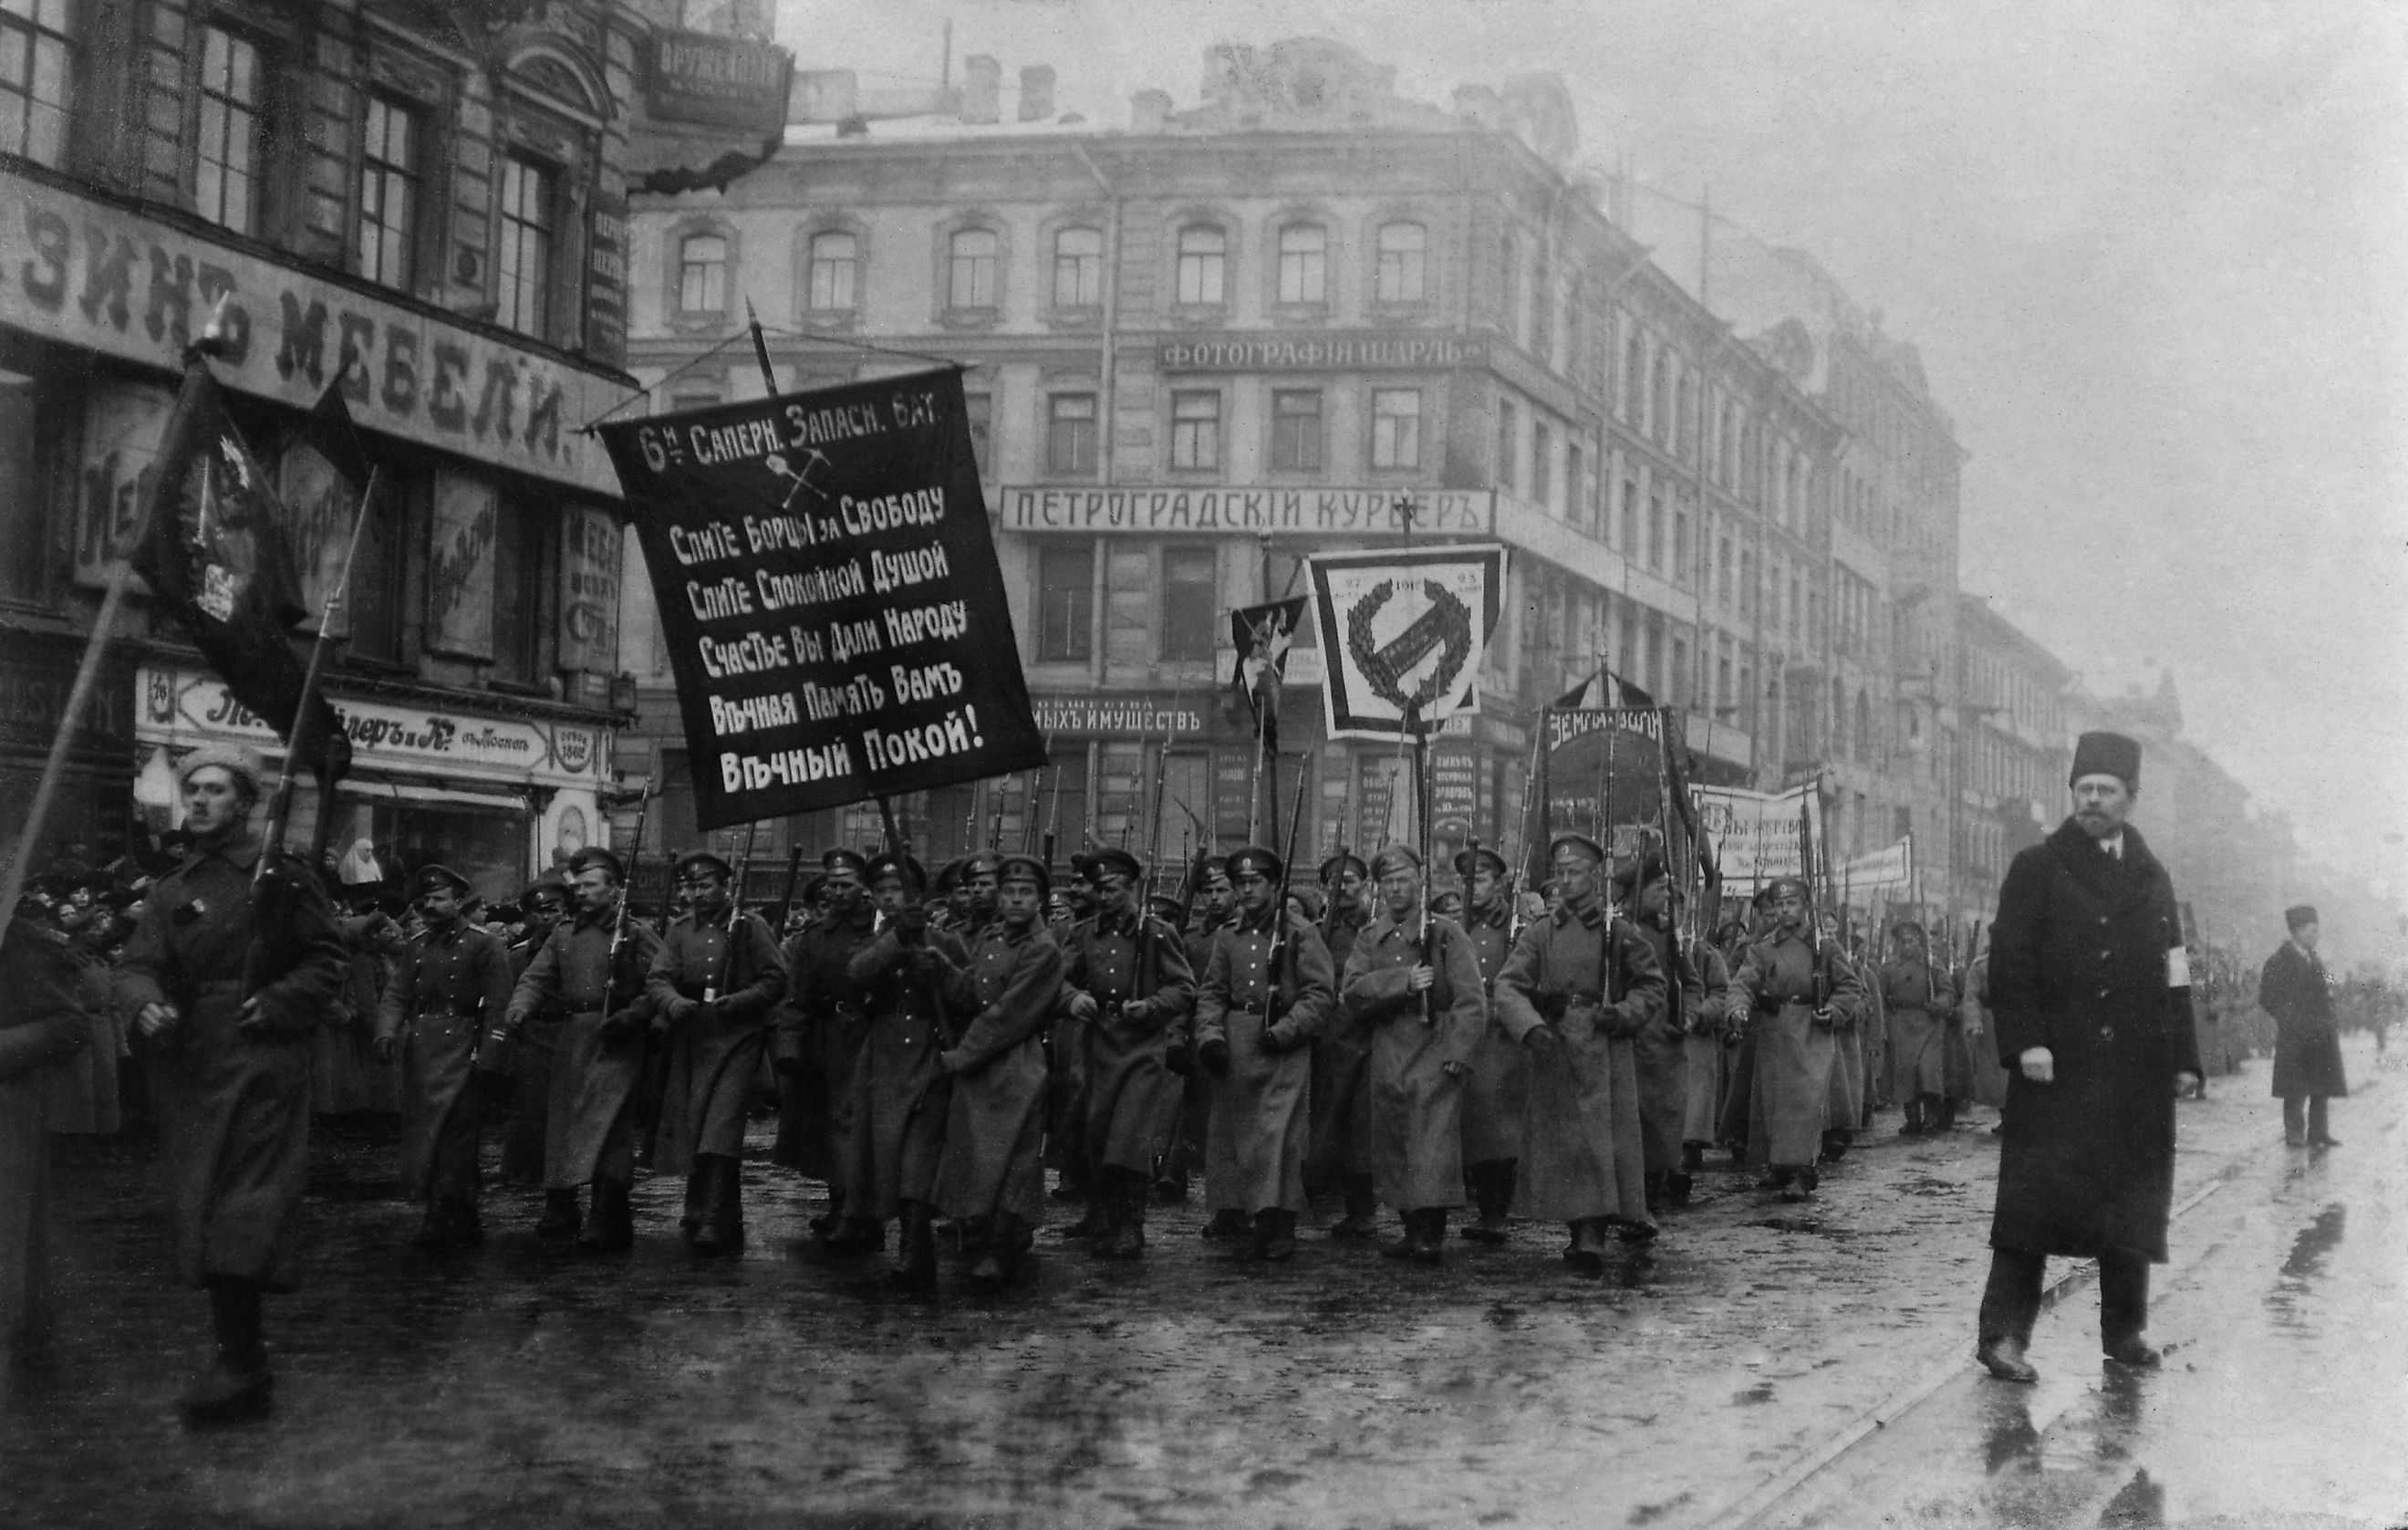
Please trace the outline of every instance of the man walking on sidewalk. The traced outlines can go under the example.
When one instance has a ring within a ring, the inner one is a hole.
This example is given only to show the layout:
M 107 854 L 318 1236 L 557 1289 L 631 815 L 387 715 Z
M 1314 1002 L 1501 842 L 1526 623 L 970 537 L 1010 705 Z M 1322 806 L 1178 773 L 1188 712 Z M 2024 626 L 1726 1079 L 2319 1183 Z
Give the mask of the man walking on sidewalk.
M 2329 980 L 2316 951 L 2320 931 L 2315 908 L 2300 904 L 2286 911 L 2289 938 L 2263 963 L 2258 1003 L 2278 1026 L 2271 1092 L 2283 1101 L 2286 1143 L 2289 1146 L 2338 1147 L 2328 1132 L 2328 1098 L 2347 1095 Z
M 2186 959 L 2170 877 L 2127 818 L 2137 797 L 2140 745 L 2121 735 L 2093 731 L 2078 741 L 2071 774 L 2075 813 L 2042 843 L 2018 853 L 2004 880 L 1992 930 L 1989 985 L 1999 1054 L 2010 1071 L 1988 1282 L 1981 1304 L 1978 1359 L 1999 1379 L 2029 1383 L 2038 1377 L 2024 1356 L 2039 1309 L 2047 1255 L 2098 1260 L 2102 1351 L 2111 1362 L 2154 1367 L 2160 1354 L 2145 1341 L 2149 1263 L 2165 1262 L 2173 1178 L 2176 1094 L 2200 1080 Z

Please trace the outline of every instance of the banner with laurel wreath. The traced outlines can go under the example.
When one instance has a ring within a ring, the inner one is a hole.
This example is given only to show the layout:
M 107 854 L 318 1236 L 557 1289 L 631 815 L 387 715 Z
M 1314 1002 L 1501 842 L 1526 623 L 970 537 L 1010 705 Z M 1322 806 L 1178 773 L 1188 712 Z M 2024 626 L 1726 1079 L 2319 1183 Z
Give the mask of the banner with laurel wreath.
M 1478 677 L 1503 599 L 1506 549 L 1498 544 L 1450 544 L 1430 547 L 1319 555 L 1311 559 L 1313 596 L 1325 647 L 1325 699 L 1329 737 L 1397 740 L 1405 733 L 1409 710 L 1432 730 L 1452 715 L 1478 713 Z

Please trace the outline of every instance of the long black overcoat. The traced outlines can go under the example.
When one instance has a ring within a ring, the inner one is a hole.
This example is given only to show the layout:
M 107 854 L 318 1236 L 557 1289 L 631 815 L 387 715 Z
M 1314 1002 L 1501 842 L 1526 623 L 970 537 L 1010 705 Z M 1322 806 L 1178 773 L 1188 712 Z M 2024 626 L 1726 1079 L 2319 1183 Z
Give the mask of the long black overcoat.
M 2277 1098 L 2346 1095 L 2347 1090 L 2329 985 L 2321 961 L 2286 940 L 2262 965 L 2258 1003 L 2276 1022 L 2277 1032 L 2271 1093 Z
M 2010 1075 L 1992 1247 L 2078 1257 L 2121 1252 L 2164 1262 L 2175 1154 L 2174 1075 L 2200 1070 L 2187 987 L 2171 988 L 2168 955 L 2181 941 L 2175 899 L 2168 875 L 2135 829 L 2126 828 L 2122 858 L 2111 857 L 2071 818 L 2045 840 L 2017 855 L 2001 888 L 1992 936 L 1988 982 L 1999 1056 Z M 2018 1059 L 2032 1046 L 2053 1053 L 2055 1080 L 2040 1085 L 2022 1075 Z

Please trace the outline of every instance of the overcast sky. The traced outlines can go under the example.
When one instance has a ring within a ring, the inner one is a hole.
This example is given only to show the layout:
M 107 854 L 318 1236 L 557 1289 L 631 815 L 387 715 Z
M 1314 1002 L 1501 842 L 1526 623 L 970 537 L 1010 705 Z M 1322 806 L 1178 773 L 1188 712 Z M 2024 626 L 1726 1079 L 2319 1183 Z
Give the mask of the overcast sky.
M 996 54 L 1009 89 L 1025 63 L 1056 65 L 1059 107 L 1122 127 L 1130 92 L 1154 85 L 1195 105 L 1206 46 L 1317 33 L 1398 68 L 1400 93 L 1443 105 L 1456 84 L 1551 68 L 1577 102 L 1584 157 L 1634 156 L 1641 180 L 1690 198 L 1710 183 L 1714 209 L 1770 242 L 1804 246 L 1896 337 L 1915 342 L 1966 450 L 1962 580 L 2103 689 L 2172 667 L 2191 736 L 2235 772 L 2261 806 L 2289 813 L 2311 851 L 2408 890 L 2408 371 L 2401 351 L 2408 260 L 2408 5 L 2037 0 L 781 0 L 781 36 L 806 67 L 854 66 L 867 85 L 937 78 L 943 19 L 953 20 L 953 55 Z

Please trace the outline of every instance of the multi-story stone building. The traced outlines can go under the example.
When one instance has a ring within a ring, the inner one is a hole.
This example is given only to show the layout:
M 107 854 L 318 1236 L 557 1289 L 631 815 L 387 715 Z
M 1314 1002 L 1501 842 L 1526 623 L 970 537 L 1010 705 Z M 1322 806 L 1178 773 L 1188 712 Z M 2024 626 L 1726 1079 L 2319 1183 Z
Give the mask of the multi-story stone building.
M 1165 777 L 1164 849 L 1270 831 L 1251 775 L 1249 722 L 1230 693 L 1226 610 L 1303 589 L 1298 563 L 1313 551 L 1433 537 L 1501 541 L 1511 549 L 1510 600 L 1491 642 L 1477 719 L 1458 719 L 1433 749 L 1440 838 L 1515 839 L 1539 707 L 1601 662 L 1684 712 L 1688 744 L 1710 777 L 1768 784 L 1818 756 L 1821 686 L 1793 680 L 1828 642 L 1829 534 L 1843 431 L 1777 352 L 1735 338 L 1612 217 L 1603 186 L 1577 172 L 1569 101 L 1549 79 L 1460 90 L 1447 109 L 1398 97 L 1390 72 L 1325 40 L 1213 50 L 1198 106 L 1141 91 L 1129 122 L 1106 128 L 1053 111 L 1051 70 L 1023 70 L 1015 122 L 1002 120 L 999 66 L 974 57 L 953 111 L 936 118 L 791 128 L 784 150 L 720 196 L 638 199 L 630 364 L 666 408 L 758 395 L 765 384 L 738 336 L 748 300 L 760 313 L 781 389 L 958 359 L 966 378 L 1023 657 L 1056 767 L 1034 783 L 986 783 L 913 803 L 920 843 L 939 857 L 999 835 L 1153 842 L 1153 780 Z M 1395 754 L 1324 737 L 1312 634 L 1293 664 L 1283 738 L 1311 772 L 1306 845 L 1369 844 L 1391 829 Z M 657 653 L 642 709 L 676 826 L 684 765 Z M 874 817 L 793 826 L 804 843 L 870 834 Z M 818 77 L 796 98 L 844 99 L 841 77 Z M 651 629 L 630 600 L 630 639 Z
M 331 804 L 304 794 L 295 830 L 341 848 L 365 838 L 406 864 L 440 857 L 494 893 L 512 890 L 554 852 L 599 836 L 611 779 L 621 542 L 616 484 L 602 452 L 577 428 L 624 397 L 626 111 L 642 97 L 657 8 L 603 2 L 473 7 L 298 0 L 27 0 L 0 8 L 0 218 L 8 253 L 0 287 L 0 792 L 13 840 L 110 566 L 123 552 L 177 384 L 181 349 L 216 315 L 229 341 L 215 368 L 254 450 L 279 480 L 312 610 L 337 576 L 353 508 L 296 426 L 337 378 L 382 475 L 328 678 L 358 763 Z M 210 740 L 276 744 L 180 640 L 136 612 L 78 742 L 64 805 L 35 856 L 72 844 L 102 856 L 173 817 L 172 758 Z
M 1984 597 L 1959 596 L 1956 694 L 1959 698 L 1954 772 L 1963 793 L 1947 829 L 1960 884 L 1955 888 L 1957 908 L 1982 917 L 1995 907 L 1997 891 L 2014 855 L 2053 830 L 2065 816 L 2073 733 L 2071 700 L 2077 677 L 2048 650 L 1998 613 Z

